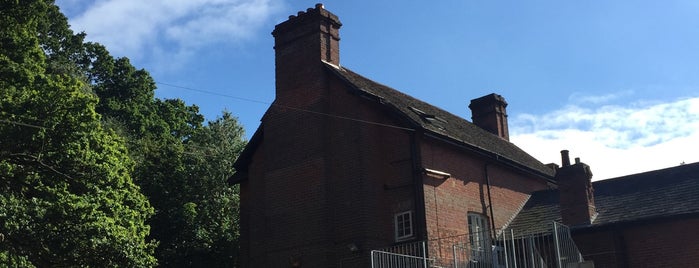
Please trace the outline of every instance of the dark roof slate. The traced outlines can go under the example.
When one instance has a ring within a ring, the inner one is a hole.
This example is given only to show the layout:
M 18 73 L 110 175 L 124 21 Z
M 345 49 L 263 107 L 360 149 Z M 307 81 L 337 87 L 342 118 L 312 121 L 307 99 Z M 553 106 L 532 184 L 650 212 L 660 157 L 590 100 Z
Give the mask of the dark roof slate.
M 339 67 L 326 63 L 329 69 L 362 93 L 367 94 L 377 99 L 384 105 L 389 106 L 411 120 L 414 124 L 431 133 L 448 138 L 461 144 L 491 156 L 537 173 L 550 179 L 554 176 L 554 171 L 512 143 L 484 130 L 470 122 L 462 118 L 399 91 L 366 78 L 344 67 Z
M 595 205 L 598 213 L 590 227 L 684 215 L 699 214 L 699 162 L 663 169 L 593 182 Z M 544 228 L 552 221 L 561 221 L 557 190 L 546 190 L 534 193 L 513 221 L 509 227 L 523 231 L 531 231 Z

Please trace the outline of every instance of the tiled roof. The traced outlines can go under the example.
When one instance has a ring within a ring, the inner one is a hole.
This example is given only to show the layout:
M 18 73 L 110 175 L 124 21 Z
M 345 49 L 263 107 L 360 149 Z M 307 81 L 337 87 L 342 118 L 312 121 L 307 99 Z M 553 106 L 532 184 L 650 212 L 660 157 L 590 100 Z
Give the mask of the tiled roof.
M 550 179 L 554 175 L 554 171 L 512 143 L 484 130 L 464 119 L 399 91 L 373 81 L 345 68 L 327 64 L 329 69 L 362 93 L 367 94 L 378 100 L 384 105 L 388 106 L 410 120 L 417 126 L 435 135 L 449 139 L 478 152 L 527 170 L 532 171 Z
M 595 206 L 598 213 L 591 225 L 592 227 L 612 224 L 692 214 L 699 214 L 699 162 L 664 169 L 593 182 Z M 561 221 L 557 190 L 547 190 L 534 193 L 510 226 L 516 230 L 531 232 L 543 228 L 552 221 Z

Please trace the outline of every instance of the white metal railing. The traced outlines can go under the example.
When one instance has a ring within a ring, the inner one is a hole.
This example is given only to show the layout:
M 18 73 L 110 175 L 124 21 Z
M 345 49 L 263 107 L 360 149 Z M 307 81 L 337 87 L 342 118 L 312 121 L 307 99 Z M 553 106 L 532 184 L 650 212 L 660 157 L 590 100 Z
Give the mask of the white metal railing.
M 372 250 L 371 253 L 372 264 L 371 268 L 393 268 L 397 267 L 416 268 L 423 268 L 432 267 L 432 261 L 425 257 L 405 255 L 396 253 L 387 252 L 376 250 Z
M 381 249 L 382 250 L 372 250 L 371 253 L 372 268 L 389 268 L 398 267 L 421 268 L 431 267 L 432 260 L 427 259 L 426 244 L 424 241 L 419 242 L 405 243 Z
M 582 257 L 572 238 L 568 226 L 553 222 L 547 229 L 547 231 L 534 233 L 520 232 L 510 229 L 498 231 L 496 239 L 490 239 L 491 234 L 475 234 L 480 238 L 484 237 L 489 240 L 479 244 L 475 247 L 468 234 L 441 238 L 418 242 L 407 243 L 371 251 L 372 268 L 424 267 L 457 268 L 508 268 L 512 267 L 521 268 L 544 268 L 553 267 L 564 268 L 583 261 Z
M 558 267 L 562 268 L 564 267 L 568 267 L 572 264 L 579 263 L 583 262 L 584 260 L 572 237 L 570 232 L 569 227 L 559 223 L 553 221 L 553 229 L 556 252 L 557 261 Z
M 568 227 L 560 223 L 552 222 L 547 231 L 534 233 L 516 232 L 512 229 L 504 230 L 501 234 L 496 244 L 499 249 L 503 251 L 504 256 L 500 259 L 504 261 L 505 267 L 530 268 L 541 268 L 556 267 L 561 268 L 568 267 L 572 264 L 583 262 L 583 258 L 573 240 Z

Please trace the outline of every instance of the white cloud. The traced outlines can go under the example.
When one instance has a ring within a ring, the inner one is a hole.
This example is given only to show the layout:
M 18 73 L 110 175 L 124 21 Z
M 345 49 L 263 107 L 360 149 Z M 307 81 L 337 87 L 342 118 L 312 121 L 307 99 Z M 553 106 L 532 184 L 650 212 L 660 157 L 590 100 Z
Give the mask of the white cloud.
M 74 31 L 86 31 L 89 40 L 102 43 L 115 55 L 138 59 L 151 58 L 158 55 L 178 55 L 182 56 L 193 55 L 193 50 L 203 49 L 208 46 L 226 43 L 233 43 L 248 39 L 281 8 L 277 0 L 151 0 L 147 1 L 133 0 L 104 0 L 90 1 L 64 0 L 58 3 L 65 9 L 74 10 L 76 5 L 88 5 L 68 19 Z
M 626 96 L 632 95 L 634 91 L 628 90 L 624 90 L 626 91 L 616 92 L 599 96 L 594 96 L 584 95 L 580 93 L 574 93 L 569 97 L 569 101 L 572 101 L 578 103 L 600 104 L 609 103 L 609 102 L 620 98 Z
M 560 164 L 560 150 L 569 149 L 572 157 L 581 157 L 582 161 L 590 165 L 595 175 L 593 179 L 599 180 L 651 170 L 674 166 L 684 162 L 688 163 L 699 161 L 699 106 L 699 98 L 689 98 L 666 103 L 638 103 L 625 106 L 605 106 L 593 109 L 572 105 L 544 115 L 518 115 L 511 121 L 512 141 L 545 163 L 554 162 Z

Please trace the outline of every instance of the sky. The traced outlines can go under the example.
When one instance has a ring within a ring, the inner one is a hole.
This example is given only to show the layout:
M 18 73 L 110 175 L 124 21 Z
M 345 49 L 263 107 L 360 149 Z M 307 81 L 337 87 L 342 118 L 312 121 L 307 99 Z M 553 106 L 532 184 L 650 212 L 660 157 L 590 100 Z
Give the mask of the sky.
M 394 88 L 470 120 L 469 100 L 495 92 L 506 98 L 511 141 L 544 163 L 560 163 L 560 151 L 566 149 L 592 167 L 594 181 L 699 161 L 699 1 L 683 0 L 556 1 L 552 0 L 509 1 L 445 0 L 436 1 L 328 0 L 323 3 L 326 9 L 340 17 L 340 64 L 373 80 Z M 88 40 L 103 43 L 114 56 L 128 57 L 135 66 L 149 71 L 157 83 L 156 97 L 179 98 L 198 106 L 208 120 L 213 120 L 225 110 L 232 112 L 244 126 L 248 137 L 255 131 L 265 110 L 274 99 L 274 58 L 272 29 L 291 15 L 314 6 L 318 1 L 262 0 L 56 0 L 75 31 L 86 31 Z

